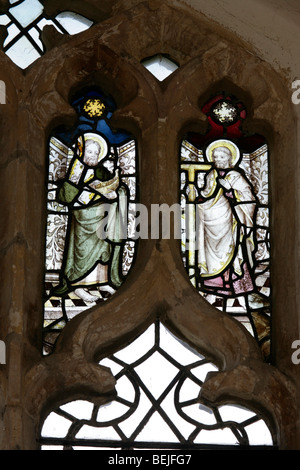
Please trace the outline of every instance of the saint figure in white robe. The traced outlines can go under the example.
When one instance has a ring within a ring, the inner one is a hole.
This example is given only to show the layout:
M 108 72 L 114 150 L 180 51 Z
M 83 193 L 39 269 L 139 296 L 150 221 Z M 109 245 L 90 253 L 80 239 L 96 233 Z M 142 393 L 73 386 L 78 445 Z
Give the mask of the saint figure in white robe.
M 211 160 L 214 164 L 206 178 L 205 185 L 201 192 L 197 202 L 198 218 L 198 266 L 201 278 L 205 289 L 215 294 L 230 295 L 241 295 L 254 290 L 251 274 L 251 270 L 253 266 L 253 254 L 255 246 L 253 240 L 253 221 L 256 205 L 256 199 L 250 184 L 243 173 L 234 168 L 236 157 L 233 153 L 234 146 L 222 141 L 219 145 L 215 145 L 211 153 Z

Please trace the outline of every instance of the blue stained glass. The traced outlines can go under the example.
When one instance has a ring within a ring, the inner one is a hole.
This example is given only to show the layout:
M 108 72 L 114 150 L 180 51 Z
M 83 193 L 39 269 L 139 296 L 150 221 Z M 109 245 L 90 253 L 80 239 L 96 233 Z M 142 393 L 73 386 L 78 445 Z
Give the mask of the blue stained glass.
M 121 144 L 126 142 L 130 137 L 128 133 L 120 131 L 113 132 L 108 124 L 104 119 L 100 119 L 96 124 L 96 131 L 104 135 L 109 140 L 111 144 Z M 95 130 L 95 122 L 89 122 L 83 117 L 81 120 L 86 122 L 79 122 L 75 129 L 73 129 L 70 131 L 63 130 L 58 133 L 58 137 L 68 145 L 69 145 L 73 142 L 75 137 L 83 132 L 87 132 Z
M 79 115 L 78 119 L 78 123 L 76 127 L 70 130 L 63 129 L 58 133 L 58 137 L 68 145 L 71 145 L 75 138 L 81 133 L 95 130 L 105 136 L 111 144 L 120 145 L 124 143 L 130 139 L 130 134 L 122 130 L 112 130 L 109 121 L 113 114 L 113 112 L 116 108 L 116 105 L 110 96 L 105 95 L 99 91 L 95 90 L 91 92 L 87 92 L 84 98 L 81 97 L 73 100 L 72 106 L 73 106 Z M 84 106 L 87 100 L 101 100 L 104 104 L 106 109 L 104 115 L 91 117 L 84 112 Z
M 127 132 L 111 129 L 109 121 L 116 106 L 111 98 L 95 90 L 83 93 L 79 98 L 72 100 L 78 115 L 77 123 L 71 128 L 61 127 L 55 130 L 49 141 L 48 208 L 46 252 L 45 293 L 44 323 L 45 353 L 51 352 L 56 336 L 70 319 L 88 308 L 109 298 L 123 283 L 130 269 L 134 259 L 136 241 L 129 238 L 130 232 L 128 214 L 129 194 L 131 202 L 136 200 L 135 141 Z

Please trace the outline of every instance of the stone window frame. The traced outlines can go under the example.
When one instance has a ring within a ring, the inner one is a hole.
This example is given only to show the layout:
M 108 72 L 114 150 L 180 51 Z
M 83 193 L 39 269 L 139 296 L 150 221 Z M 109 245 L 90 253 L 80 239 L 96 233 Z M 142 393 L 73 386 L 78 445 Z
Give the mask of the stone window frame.
M 176 8 L 151 2 L 120 12 L 80 34 L 62 41 L 23 73 L 2 54 L 0 79 L 6 82 L 8 106 L 1 107 L 2 151 L 1 193 L 3 218 L 1 267 L 3 278 L 0 325 L 7 347 L 7 364 L 0 366 L 1 403 L 3 424 L 8 431 L 1 448 L 38 449 L 38 438 L 44 417 L 55 407 L 70 400 L 98 395 L 102 404 L 110 400 L 114 390 L 114 379 L 108 371 L 96 364 L 101 358 L 121 348 L 136 337 L 158 318 L 176 335 L 218 365 L 221 371 L 210 376 L 203 386 L 202 395 L 209 403 L 220 404 L 227 400 L 248 406 L 261 413 L 270 426 L 276 444 L 282 449 L 297 448 L 298 395 L 295 387 L 297 368 L 291 361 L 291 345 L 298 331 L 297 310 L 296 202 L 296 158 L 295 123 L 288 88 L 283 78 L 239 41 L 198 15 L 191 15 Z M 242 99 L 250 112 L 247 124 L 248 132 L 258 131 L 266 137 L 270 147 L 273 306 L 272 321 L 272 364 L 265 364 L 253 338 L 233 319 L 222 315 L 202 299 L 190 283 L 182 263 L 179 240 L 140 240 L 135 265 L 125 283 L 110 300 L 78 316 L 67 325 L 60 337 L 55 352 L 49 357 L 42 357 L 42 294 L 46 207 L 45 196 L 46 155 L 49 132 L 60 123 L 72 124 L 76 117 L 69 100 L 71 93 L 91 84 L 97 84 L 114 97 L 119 107 L 113 118 L 114 126 L 129 130 L 135 137 L 138 144 L 140 201 L 149 208 L 151 204 L 177 203 L 179 175 L 178 150 L 182 137 L 187 130 L 205 131 L 206 121 L 200 110 L 203 102 L 215 92 L 224 89 Z M 141 59 L 158 53 L 167 54 L 181 66 L 161 84 L 140 64 Z

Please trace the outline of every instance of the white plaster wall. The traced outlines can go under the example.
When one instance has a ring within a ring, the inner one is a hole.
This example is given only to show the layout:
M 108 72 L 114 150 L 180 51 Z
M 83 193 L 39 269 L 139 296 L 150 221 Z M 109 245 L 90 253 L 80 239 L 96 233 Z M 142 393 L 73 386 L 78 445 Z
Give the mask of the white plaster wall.
M 195 10 L 203 14 L 235 34 L 239 37 L 253 46 L 256 52 L 260 57 L 273 65 L 275 69 L 280 70 L 284 69 L 288 75 L 289 79 L 293 80 L 300 76 L 300 62 L 299 58 L 300 40 L 300 0 L 208 0 L 177 0 L 173 3 L 190 6 Z

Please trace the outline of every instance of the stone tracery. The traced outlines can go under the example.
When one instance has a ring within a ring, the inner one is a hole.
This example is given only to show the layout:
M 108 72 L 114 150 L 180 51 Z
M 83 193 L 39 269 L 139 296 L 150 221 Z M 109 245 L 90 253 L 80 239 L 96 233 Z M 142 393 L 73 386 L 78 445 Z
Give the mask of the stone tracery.
M 176 141 L 188 121 L 200 128 L 204 123 L 198 105 L 198 100 L 212 91 L 211 84 L 223 81 L 233 92 L 236 86 L 248 93 L 252 100 L 253 118 L 263 121 L 264 129 L 274 128 L 270 138 L 280 171 L 273 166 L 275 195 L 279 194 L 290 177 L 289 167 L 282 164 L 290 159 L 287 130 L 290 123 L 288 106 L 282 99 L 283 89 L 270 68 L 239 47 L 220 39 L 221 35 L 210 31 L 208 37 L 198 29 L 198 22 L 188 16 L 184 18 L 174 9 L 164 6 L 162 15 L 142 4 L 126 13 L 131 19 L 129 32 L 127 19 L 117 16 L 70 40 L 35 63 L 24 76 L 8 65 L 17 93 L 12 93 L 13 86 L 8 86 L 8 94 L 15 95 L 24 118 L 19 136 L 20 144 L 19 156 L 14 163 L 19 166 L 15 175 L 25 191 L 24 172 L 32 189 L 22 207 L 32 206 L 31 228 L 26 222 L 26 217 L 18 212 L 17 227 L 8 232 L 20 233 L 14 237 L 13 252 L 9 250 L 10 236 L 5 236 L 4 252 L 19 264 L 22 252 L 31 267 L 30 277 L 25 280 L 25 268 L 14 294 L 28 314 L 23 327 L 18 319 L 2 320 L 9 339 L 9 354 L 17 359 L 20 346 L 26 349 L 26 373 L 22 392 L 15 399 L 24 412 L 29 431 L 26 443 L 19 444 L 32 449 L 39 420 L 56 404 L 80 396 L 83 389 L 88 396 L 98 395 L 104 404 L 114 392 L 114 379 L 94 362 L 99 357 L 120 348 L 142 331 L 159 315 L 163 322 L 180 337 L 215 359 L 222 371 L 209 379 L 201 392 L 210 400 L 221 401 L 230 395 L 243 402 L 254 402 L 270 415 L 275 435 L 283 446 L 289 445 L 296 400 L 292 384 L 280 371 L 279 365 L 284 361 L 284 350 L 276 354 L 275 368 L 264 364 L 252 339 L 229 318 L 221 318 L 193 292 L 183 269 L 175 240 L 143 243 L 143 257 L 139 258 L 124 290 L 106 306 L 79 317 L 67 327 L 52 358 L 43 359 L 39 357 L 40 303 L 38 284 L 41 280 L 41 264 L 42 243 L 36 248 L 36 239 L 42 239 L 43 204 L 40 197 L 45 166 L 43 150 L 49 128 L 61 121 L 73 122 L 74 116 L 68 100 L 69 91 L 95 80 L 112 91 L 121 105 L 114 122 L 123 124 L 136 134 L 141 152 L 141 200 L 148 206 L 154 201 L 166 201 L 171 204 L 176 197 L 178 174 L 169 175 L 169 167 L 177 168 Z M 137 44 L 133 37 L 149 23 L 154 23 L 176 24 L 176 28 L 168 30 L 162 38 L 163 46 L 175 54 L 181 65 L 174 81 L 171 76 L 163 87 L 145 75 L 138 61 L 152 54 L 151 38 L 144 36 L 145 44 Z M 281 281 L 285 275 L 290 279 L 282 259 L 277 257 L 275 279 L 277 306 L 275 335 L 284 322 L 279 318 L 285 296 Z M 13 402 L 18 388 L 10 396 L 4 420 L 9 423 L 15 410 Z M 277 253 L 286 233 L 281 227 L 275 247 Z M 284 397 L 274 410 L 273 399 L 278 392 Z M 6 155 L 13 155 L 12 141 L 5 143 Z M 275 208 L 275 218 L 284 217 L 283 208 Z M 23 284 L 32 286 L 20 298 Z M 3 379 L 3 388 L 10 392 L 12 386 Z M 4 164 L 6 177 L 11 172 L 8 162 Z M 291 189 L 282 197 L 291 201 Z M 274 86 L 269 90 L 267 84 L 271 79 Z M 179 73 L 184 78 L 178 88 Z M 191 35 L 195 40 L 192 48 L 189 39 Z M 141 303 L 139 292 L 146 292 Z M 14 117 L 4 110 L 11 122 Z M 294 259 L 287 246 L 287 256 Z M 123 56 L 125 48 L 130 60 Z M 5 272 L 9 276 L 7 258 Z M 293 300 L 288 298 L 290 305 L 293 311 Z M 120 29 L 114 32 L 115 21 Z M 282 110 L 274 115 L 273 108 Z M 250 85 L 255 75 L 255 87 Z M 157 159 L 150 158 L 154 151 Z M 247 64 L 242 70 L 240 63 Z M 203 29 L 210 30 L 206 23 Z M 26 133 L 27 140 L 21 138 Z M 6 197 L 12 190 L 8 188 Z

